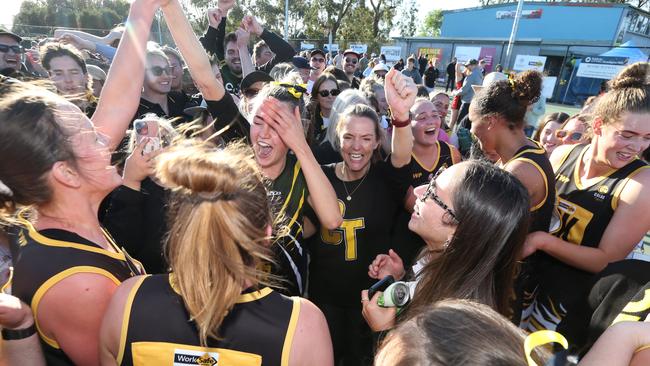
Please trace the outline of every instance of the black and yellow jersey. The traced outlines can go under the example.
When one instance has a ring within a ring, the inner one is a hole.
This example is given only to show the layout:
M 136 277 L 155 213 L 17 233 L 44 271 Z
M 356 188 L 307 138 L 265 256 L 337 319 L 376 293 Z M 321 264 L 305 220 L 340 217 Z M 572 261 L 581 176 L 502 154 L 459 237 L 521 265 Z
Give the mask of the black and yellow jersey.
M 552 234 L 572 244 L 598 248 L 602 237 L 610 222 L 618 205 L 619 197 L 629 179 L 644 169 L 650 168 L 647 164 L 637 159 L 618 169 L 613 169 L 587 186 L 583 185 L 580 178 L 580 164 L 590 145 L 577 145 L 568 150 L 560 161 L 556 170 L 556 188 L 558 196 L 558 217 L 553 223 L 551 229 Z M 553 330 L 577 302 L 585 301 L 592 274 L 566 264 L 542 252 L 542 256 L 538 268 L 539 285 L 532 297 L 534 301 L 524 312 L 523 327 L 532 330 L 548 329 Z
M 391 247 L 399 254 L 401 243 L 392 243 L 391 236 L 398 213 L 403 210 L 405 197 L 408 186 L 408 165 L 399 169 L 394 168 L 389 162 L 380 161 L 372 164 L 366 176 L 356 181 L 344 182 L 336 176 L 336 164 L 324 166 L 323 170 L 332 185 L 337 196 L 343 220 L 339 228 L 332 230 L 322 227 L 319 232 L 310 239 L 311 260 L 309 266 L 309 296 L 316 304 L 328 304 L 342 306 L 360 306 L 359 295 L 361 290 L 369 288 L 375 281 L 368 276 L 368 266 L 378 254 L 386 254 Z
M 415 154 L 412 154 L 412 158 L 409 164 L 411 181 L 411 186 L 416 187 L 427 184 L 439 169 L 448 167 L 459 162 L 454 160 L 451 146 L 447 143 L 443 141 L 436 141 L 437 149 L 437 155 L 434 164 L 430 167 L 426 167 L 423 163 L 419 161 Z
M 506 169 L 509 164 L 515 161 L 519 161 L 528 163 L 534 166 L 543 177 L 546 192 L 543 200 L 531 208 L 531 222 L 529 232 L 540 231 L 548 232 L 555 205 L 556 192 L 553 168 L 549 160 L 543 147 L 533 140 L 529 140 L 534 146 L 528 145 L 521 147 L 509 161 L 502 165 L 502 169 Z
M 166 365 L 245 366 L 273 366 L 288 365 L 294 335 L 300 310 L 300 299 L 296 297 L 290 298 L 280 294 L 268 288 L 242 294 L 235 305 L 228 313 L 218 331 L 219 339 L 208 339 L 207 347 L 201 347 L 196 325 L 190 318 L 181 297 L 173 285 L 173 274 L 145 276 L 139 279 L 132 289 L 128 297 L 124 312 L 117 360 L 117 364 L 123 366 Z
M 306 284 L 307 260 L 307 254 L 302 244 L 303 220 L 303 210 L 306 204 L 309 193 L 306 180 L 302 171 L 300 163 L 293 154 L 287 154 L 285 166 L 282 172 L 273 182 L 268 194 L 273 210 L 280 219 L 280 223 L 289 230 L 277 239 L 272 247 L 275 253 L 277 264 L 272 266 L 271 272 L 285 280 L 278 290 L 287 295 L 294 296 L 303 295 Z
M 12 289 L 13 294 L 31 307 L 45 356 L 48 365 L 73 365 L 72 361 L 67 357 L 55 340 L 46 336 L 39 327 L 38 316 L 40 301 L 47 291 L 61 281 L 70 276 L 81 273 L 89 273 L 98 274 L 110 279 L 117 286 L 123 281 L 135 275 L 144 273 L 140 264 L 131 258 L 113 242 L 109 235 L 105 232 L 106 237 L 116 252 L 106 250 L 94 243 L 72 232 L 58 229 L 47 229 L 38 231 L 29 223 L 25 221 L 23 226 L 17 232 L 17 240 L 20 246 L 18 256 L 14 256 L 15 271 Z M 75 294 L 70 294 L 73 299 Z

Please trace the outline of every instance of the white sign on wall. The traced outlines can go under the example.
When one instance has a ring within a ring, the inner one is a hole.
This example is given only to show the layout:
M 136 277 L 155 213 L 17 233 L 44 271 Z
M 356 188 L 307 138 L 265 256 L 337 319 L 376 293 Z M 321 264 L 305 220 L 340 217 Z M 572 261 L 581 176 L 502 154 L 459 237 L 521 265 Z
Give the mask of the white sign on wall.
M 315 45 L 310 43 L 301 42 L 301 50 L 310 50 L 315 48 Z
M 358 54 L 362 54 L 366 52 L 368 47 L 367 44 L 349 44 L 349 48 L 358 53 Z
M 325 44 L 324 47 L 325 52 L 330 52 L 328 51 L 337 52 L 339 51 L 339 45 L 337 44 Z
M 518 71 L 522 71 L 533 70 L 537 71 L 542 72 L 544 71 L 544 67 L 546 60 L 546 56 L 522 55 L 517 55 L 515 61 L 513 68 L 513 70 Z
M 624 57 L 592 56 L 589 56 L 582 59 L 577 71 L 576 76 L 609 80 L 613 78 L 628 64 L 630 58 Z
M 399 60 L 401 57 L 401 47 L 393 46 L 382 46 L 381 49 L 381 53 L 384 54 L 388 63 L 400 61 Z
M 548 99 L 552 98 L 555 86 L 557 81 L 557 77 L 553 76 L 545 76 L 547 77 L 543 77 L 543 81 L 541 94 L 544 98 Z
M 481 51 L 481 47 L 480 47 L 457 46 L 454 52 L 454 57 L 457 57 L 457 62 L 463 64 L 471 59 L 475 59 L 478 60 Z

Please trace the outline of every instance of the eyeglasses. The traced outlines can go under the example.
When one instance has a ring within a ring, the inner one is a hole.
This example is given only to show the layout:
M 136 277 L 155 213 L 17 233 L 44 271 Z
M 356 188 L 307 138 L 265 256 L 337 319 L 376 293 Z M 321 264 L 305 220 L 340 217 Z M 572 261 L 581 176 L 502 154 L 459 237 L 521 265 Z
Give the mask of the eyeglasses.
M 152 72 L 153 76 L 161 76 L 163 72 L 167 75 L 171 77 L 174 68 L 173 66 L 163 67 L 157 66 L 155 66 L 148 69 Z
M 345 61 L 347 63 L 357 64 L 358 60 L 356 59 L 352 59 L 346 58 Z
M 255 89 L 246 89 L 242 91 L 243 95 L 248 98 L 253 98 L 257 96 L 260 91 L 261 90 Z
M 449 206 L 444 203 L 436 193 L 436 185 L 435 181 L 445 169 L 445 167 L 443 167 L 438 170 L 434 176 L 430 181 L 424 194 L 421 198 L 421 201 L 424 202 L 429 198 L 430 198 L 440 207 L 457 223 L 459 222 L 453 210 Z
M 341 92 L 340 89 L 333 89 L 331 90 L 323 90 L 319 91 L 319 95 L 322 97 L 327 97 L 330 95 L 334 96 L 338 96 Z
M 313 62 L 317 62 L 321 63 L 325 62 L 325 59 L 323 58 L 311 58 L 312 63 Z
M 569 140 L 576 141 L 577 141 L 581 140 L 584 134 L 583 132 L 570 132 L 566 130 L 556 130 L 555 133 L 555 137 L 560 139 L 564 139 L 568 136 Z
M 0 44 L 0 52 L 5 53 L 6 53 L 10 50 L 17 54 L 21 54 L 24 53 L 24 49 L 22 46 L 18 45 L 11 45 Z

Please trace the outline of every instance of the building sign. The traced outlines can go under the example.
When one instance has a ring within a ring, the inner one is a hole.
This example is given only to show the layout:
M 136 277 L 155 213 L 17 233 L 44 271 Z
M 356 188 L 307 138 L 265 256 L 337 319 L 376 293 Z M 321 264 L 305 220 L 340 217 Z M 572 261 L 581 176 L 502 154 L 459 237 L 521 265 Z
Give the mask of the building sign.
M 349 44 L 349 49 L 351 49 L 359 54 L 363 54 L 363 53 L 367 52 L 367 44 Z
M 582 59 L 577 71 L 576 76 L 581 77 L 604 79 L 608 80 L 613 78 L 628 64 L 629 60 L 627 57 L 592 56 L 589 56 Z
M 478 61 L 481 51 L 481 47 L 476 47 L 458 46 L 455 50 L 454 57 L 456 57 L 459 63 L 463 64 L 471 59 L 477 59 Z
M 324 51 L 326 52 L 330 52 L 330 51 L 334 52 L 338 52 L 339 50 L 339 45 L 337 44 L 325 44 L 324 47 Z
M 315 48 L 315 45 L 311 43 L 309 43 L 301 42 L 301 50 L 310 50 Z
M 442 60 L 443 50 L 440 48 L 419 48 L 418 50 L 419 54 L 424 56 L 430 61 L 434 61 L 435 65 L 439 66 Z
M 401 57 L 401 52 L 402 48 L 397 46 L 383 46 L 382 45 L 380 53 L 385 55 L 387 63 L 393 63 L 399 61 Z
M 517 55 L 514 63 L 513 70 L 518 71 L 534 70 L 537 71 L 542 72 L 544 71 L 544 67 L 546 60 L 546 56 L 522 55 Z
M 540 19 L 542 16 L 542 9 L 536 9 L 534 10 L 523 10 L 521 14 L 521 19 Z M 496 11 L 496 19 L 514 19 L 516 15 L 516 9 L 511 11 Z
M 553 97 L 554 89 L 557 81 L 557 77 L 553 76 L 546 76 L 544 77 L 543 78 L 542 89 L 541 94 L 544 98 L 549 99 Z
M 493 71 L 495 65 L 493 64 L 495 56 L 496 56 L 496 48 L 492 47 L 482 47 L 479 56 L 478 60 L 484 60 L 485 64 L 484 68 L 485 74 L 489 73 Z

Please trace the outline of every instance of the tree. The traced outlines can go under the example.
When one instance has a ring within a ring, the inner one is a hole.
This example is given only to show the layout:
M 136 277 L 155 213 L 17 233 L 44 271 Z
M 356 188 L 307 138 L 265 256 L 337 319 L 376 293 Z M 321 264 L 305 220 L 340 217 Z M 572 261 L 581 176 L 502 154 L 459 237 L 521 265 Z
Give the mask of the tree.
M 425 17 L 418 31 L 418 36 L 427 37 L 436 37 L 440 35 L 441 28 L 443 17 L 441 10 L 431 10 Z
M 403 37 L 410 37 L 414 36 L 417 29 L 418 15 L 418 9 L 415 0 L 406 0 L 399 9 L 399 13 L 402 14 L 397 22 L 397 25 L 400 30 L 400 35 Z

